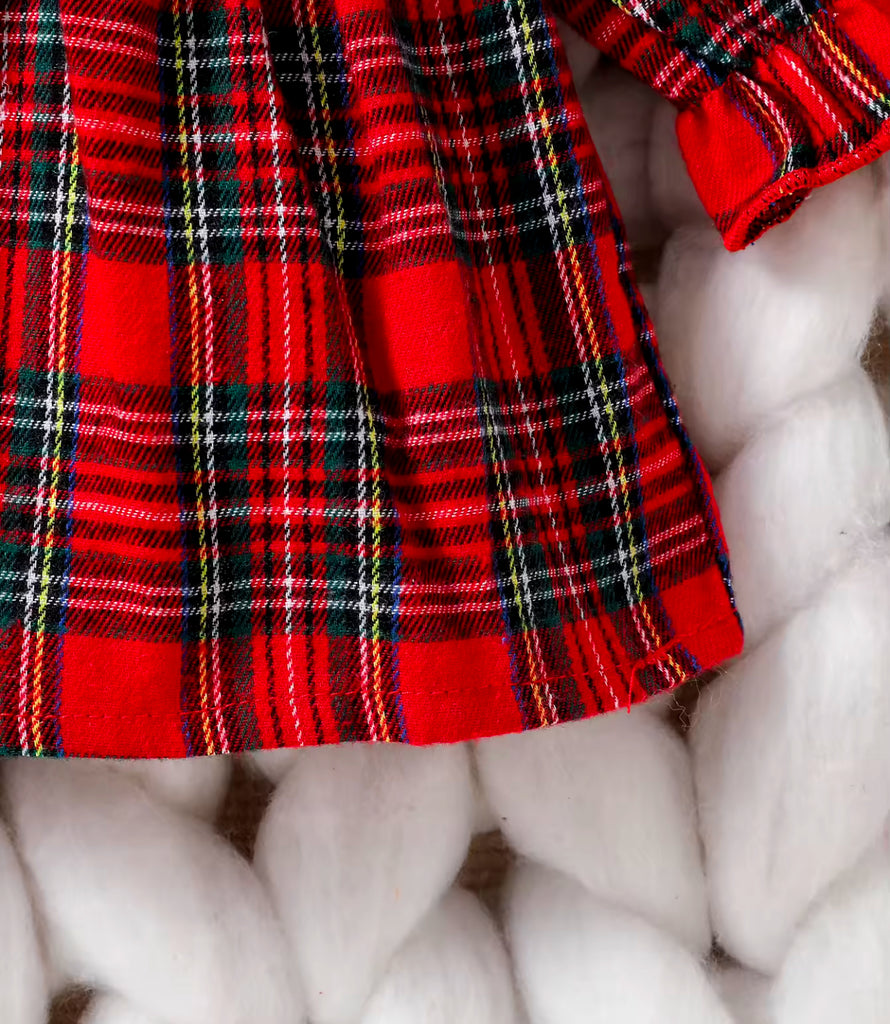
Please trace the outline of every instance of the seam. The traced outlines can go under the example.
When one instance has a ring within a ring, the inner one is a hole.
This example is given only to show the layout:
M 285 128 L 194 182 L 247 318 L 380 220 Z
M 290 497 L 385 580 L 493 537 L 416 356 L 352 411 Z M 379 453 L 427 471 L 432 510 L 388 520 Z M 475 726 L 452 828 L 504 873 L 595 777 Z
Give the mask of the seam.
M 610 659 L 608 663 L 614 668 L 625 668 L 633 676 L 646 667 L 667 660 L 674 648 L 719 626 L 733 624 L 741 635 L 738 617 L 734 614 L 728 614 L 702 622 L 695 630 L 672 637 L 670 641 L 651 651 L 646 655 L 634 661 Z M 184 717 L 201 714 L 202 708 L 196 708 L 162 713 L 118 714 L 64 713 L 57 715 L 47 714 L 40 717 L 40 721 L 89 720 L 114 721 L 131 721 L 151 719 L 165 719 L 180 720 Z M 442 697 L 468 694 L 468 690 L 456 690 L 450 687 L 442 689 L 405 690 L 401 688 L 386 693 L 397 693 L 401 696 L 413 696 Z M 587 679 L 594 681 L 599 678 L 588 673 L 566 673 L 560 675 L 543 677 L 543 681 L 551 684 L 578 679 Z M 255 708 L 255 701 L 241 701 L 221 705 L 210 705 L 209 711 L 225 711 L 246 707 Z M 480 685 L 471 691 L 479 694 L 502 688 L 506 684 L 499 682 Z M 356 692 L 354 688 L 324 694 L 330 697 L 346 696 Z M 0 712 L 0 720 L 16 718 L 16 712 Z M 295 694 L 297 698 L 306 698 L 310 694 L 303 692 Z M 678 678 L 677 685 L 684 680 Z
M 729 69 L 723 77 L 717 77 L 707 86 L 698 88 L 676 98 L 675 103 L 681 113 L 700 106 L 706 98 L 723 90 L 739 77 L 750 78 L 750 73 L 760 61 L 774 69 L 774 54 L 781 48 L 789 49 L 799 57 L 803 56 L 791 45 L 811 38 L 815 31 L 814 21 L 820 15 L 833 20 L 836 16 L 834 10 L 820 3 L 808 4 L 804 19 L 800 24 L 780 32 L 765 33 L 753 40 L 749 59 Z M 808 67 L 812 70 L 812 61 L 806 60 Z M 863 0 L 869 6 L 873 6 L 871 0 Z
M 829 183 L 874 161 L 890 148 L 890 117 L 887 117 L 877 132 L 850 153 L 846 153 L 832 161 L 805 168 L 801 168 L 773 181 L 747 205 L 740 210 L 725 233 L 725 244 L 730 251 L 738 251 L 757 238 L 768 228 L 790 217 L 796 207 L 783 204 L 783 200 L 794 197 L 796 193 L 805 192 Z M 865 130 L 865 124 L 857 121 L 856 127 Z

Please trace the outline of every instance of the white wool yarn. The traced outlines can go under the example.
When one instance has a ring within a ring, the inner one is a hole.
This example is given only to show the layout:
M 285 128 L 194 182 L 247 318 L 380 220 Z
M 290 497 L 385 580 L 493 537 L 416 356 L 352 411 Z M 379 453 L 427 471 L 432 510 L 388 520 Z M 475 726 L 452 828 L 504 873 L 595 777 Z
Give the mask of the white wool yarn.
M 885 1024 L 890 1017 L 890 858 L 885 840 L 843 878 L 801 928 L 783 965 L 773 993 L 772 1010 L 775 1024 L 836 1024 L 841 1021 L 859 1024 Z
M 506 898 L 507 934 L 518 983 L 531 1024 L 622 1023 L 683 1021 L 719 1024 L 730 1021 L 701 964 L 711 942 L 688 750 L 660 710 L 644 706 L 529 734 L 493 738 L 474 745 L 479 779 L 495 820 L 515 851 L 541 866 L 520 868 Z
M 885 254 L 890 254 L 890 157 L 885 155 L 874 164 L 877 176 L 879 193 L 879 203 L 877 207 L 877 216 L 883 232 L 884 250 Z M 880 304 L 885 317 L 890 313 L 890 260 L 884 260 L 880 268 L 880 274 L 882 289 Z
M 697 224 L 713 232 L 713 225 L 699 198 L 685 165 L 676 134 L 676 108 L 666 101 L 659 100 L 654 109 L 648 155 L 648 168 L 653 208 L 660 222 L 671 229 Z
M 279 784 L 293 766 L 298 757 L 302 756 L 298 748 L 281 748 L 279 749 L 259 750 L 253 751 L 245 755 L 245 761 L 275 785 Z
M 218 812 L 230 781 L 232 770 L 232 759 L 222 756 L 189 759 L 182 764 L 177 760 L 134 760 L 128 759 L 108 761 L 109 766 L 136 779 L 160 801 L 174 808 L 208 821 L 212 820 Z
M 674 229 L 650 307 L 690 434 L 713 468 L 747 634 L 747 651 L 703 692 L 688 742 L 672 729 L 673 694 L 633 710 L 540 732 L 441 749 L 347 747 L 262 753 L 243 759 L 275 786 L 250 865 L 213 829 L 231 779 L 228 757 L 177 762 L 7 763 L 0 771 L 11 838 L 0 830 L 0 914 L 6 928 L 0 987 L 1 1024 L 44 1024 L 48 990 L 67 977 L 96 991 L 82 1024 L 760 1024 L 885 1024 L 890 1018 L 890 685 L 890 540 L 881 538 L 890 512 L 887 428 L 859 359 L 879 295 L 890 295 L 890 172 L 866 170 L 816 193 L 795 216 L 742 254 L 727 254 L 694 195 L 673 135 L 673 110 L 597 62 L 597 52 L 561 25 L 585 110 L 636 243 Z M 493 916 L 457 883 L 473 834 L 497 828 L 506 836 L 516 863 Z M 733 962 L 711 948 L 712 928 Z
M 426 916 L 406 943 L 394 956 L 391 966 L 360 1016 L 361 1024 L 453 1024 L 517 1024 L 518 1020 L 509 962 L 491 918 L 471 894 L 454 889 Z M 94 1001 L 83 1024 L 160 1024 L 115 995 L 104 995 Z
M 303 752 L 276 791 L 257 838 L 256 865 L 279 909 L 313 1024 L 345 1024 L 357 1017 L 394 954 L 451 884 L 464 858 L 472 834 L 476 807 L 467 749 L 458 745 L 419 750 L 398 746 L 349 745 Z
M 734 665 L 702 695 L 692 737 L 699 810 L 706 849 L 712 913 L 717 936 L 726 949 L 744 963 L 770 973 L 778 967 L 796 926 L 810 904 L 837 875 L 851 865 L 875 839 L 890 808 L 890 685 L 890 556 L 872 555 L 831 583 L 814 605 L 800 612 Z
M 868 333 L 880 290 L 879 273 L 882 233 L 874 212 L 877 188 L 870 167 L 815 193 L 789 221 L 774 228 L 751 248 L 735 253 L 727 252 L 712 228 L 682 228 L 667 243 L 659 281 L 657 327 L 662 355 L 686 424 L 705 461 L 714 469 L 721 469 L 751 435 L 761 430 L 765 418 L 797 398 L 826 386 L 853 371 Z
M 599 61 L 600 55 L 599 51 L 588 43 L 583 37 L 562 19 L 555 19 L 559 37 L 563 45 L 576 87 L 580 94 L 585 94 L 589 92 L 588 79 Z
M 143 1012 L 118 996 L 110 994 L 103 994 L 94 1000 L 89 1007 L 82 1024 L 162 1024 L 157 1019 L 146 1016 Z
M 594 898 L 582 888 L 555 872 L 531 865 L 517 869 L 507 892 L 507 929 L 520 987 L 532 1024 L 691 1024 L 731 1024 L 731 1020 L 697 959 L 682 945 L 638 916 Z
M 682 226 L 668 242 L 660 276 L 656 321 L 662 353 L 693 441 L 719 475 L 715 482 L 732 559 L 740 610 L 747 626 L 745 655 L 702 695 L 691 736 L 712 917 L 719 942 L 735 957 L 766 975 L 732 966 L 712 975 L 740 1024 L 799 1024 L 832 1020 L 860 1024 L 890 1020 L 890 1004 L 882 994 L 890 972 L 890 935 L 868 926 L 849 888 L 837 884 L 883 831 L 890 808 L 888 665 L 890 661 L 890 562 L 882 537 L 888 518 L 888 440 L 881 405 L 858 363 L 890 265 L 890 235 L 879 213 L 876 171 L 869 168 L 816 192 L 794 216 L 741 254 L 725 253 L 712 229 L 695 226 L 701 217 L 679 185 L 676 144 L 664 142 L 666 118 L 657 113 L 653 144 L 653 197 L 663 222 Z M 824 940 L 829 930 L 840 943 L 841 926 L 855 936 L 851 944 L 876 976 L 869 982 L 841 957 L 836 971 L 825 969 L 834 949 Z
M 492 921 L 475 897 L 454 888 L 424 919 L 410 938 L 396 954 L 386 974 L 361 1015 L 361 1024 L 454 1024 L 517 1024 L 518 1020 L 508 959 Z
M 297 1024 L 303 1016 L 286 964 L 284 944 L 271 907 L 258 881 L 241 857 L 201 822 L 154 799 L 137 781 L 100 762 L 19 761 L 4 764 L 3 777 L 19 849 L 33 880 L 37 902 L 55 953 L 70 978 L 119 993 L 137 1008 L 170 1024 L 250 1024 L 258 1020 L 272 1024 Z
M 736 966 L 722 966 L 712 971 L 711 977 L 729 1010 L 735 1024 L 774 1024 L 771 1005 L 771 982 L 768 977 L 757 972 Z
M 702 871 L 689 757 L 684 744 L 667 723 L 640 708 L 523 735 L 503 736 L 476 744 L 480 779 L 502 832 L 517 852 L 566 873 L 599 899 L 617 904 L 660 926 L 697 954 L 705 954 L 711 942 L 704 877 Z
M 749 648 L 756 644 L 770 628 L 813 593 L 818 583 L 849 561 L 857 545 L 890 520 L 890 451 L 885 417 L 872 382 L 861 368 L 855 367 L 842 381 L 787 407 L 747 445 L 715 482 L 715 490 L 734 567 L 734 585 Z
M 3 934 L 2 955 L 0 959 L 0 1001 L 3 1024 L 44 1024 L 47 1007 L 47 995 L 44 969 L 24 876 L 6 830 L 0 824 L 0 920 Z
M 663 240 L 665 234 L 655 213 L 648 167 L 648 154 L 655 108 L 659 102 L 657 94 L 614 64 L 597 69 L 580 95 L 583 112 L 591 132 L 596 149 L 620 210 L 628 237 L 632 245 L 639 248 L 653 245 Z

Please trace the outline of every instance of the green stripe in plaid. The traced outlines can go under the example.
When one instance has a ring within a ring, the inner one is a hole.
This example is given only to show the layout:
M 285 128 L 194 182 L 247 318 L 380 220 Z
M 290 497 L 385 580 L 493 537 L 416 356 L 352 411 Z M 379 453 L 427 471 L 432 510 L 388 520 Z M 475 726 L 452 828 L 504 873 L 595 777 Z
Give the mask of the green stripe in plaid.
M 677 683 L 738 646 L 740 634 L 727 579 L 724 548 L 705 479 L 664 396 L 650 334 L 634 320 L 635 290 L 624 274 L 621 234 L 546 11 L 534 0 L 413 0 L 349 11 L 331 0 L 112 0 L 98 20 L 90 0 L 16 0 L 3 66 L 7 102 L 0 116 L 0 193 L 12 202 L 0 226 L 2 299 L 7 332 L 0 417 L 8 442 L 0 451 L 0 748 L 34 753 L 189 754 L 358 739 L 428 742 L 545 725 L 626 705 Z M 96 671 L 107 664 L 127 664 L 126 678 Z

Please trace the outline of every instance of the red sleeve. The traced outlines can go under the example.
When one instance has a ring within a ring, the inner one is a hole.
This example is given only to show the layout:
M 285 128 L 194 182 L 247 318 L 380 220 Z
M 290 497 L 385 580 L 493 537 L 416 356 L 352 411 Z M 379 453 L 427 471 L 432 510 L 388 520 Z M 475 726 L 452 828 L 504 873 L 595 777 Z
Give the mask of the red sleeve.
M 583 0 L 556 0 L 555 12 L 598 47 L 678 106 L 677 132 L 688 169 L 704 205 L 730 249 L 741 249 L 772 225 L 787 218 L 813 189 L 857 168 L 890 149 L 890 0 L 750 0 Z

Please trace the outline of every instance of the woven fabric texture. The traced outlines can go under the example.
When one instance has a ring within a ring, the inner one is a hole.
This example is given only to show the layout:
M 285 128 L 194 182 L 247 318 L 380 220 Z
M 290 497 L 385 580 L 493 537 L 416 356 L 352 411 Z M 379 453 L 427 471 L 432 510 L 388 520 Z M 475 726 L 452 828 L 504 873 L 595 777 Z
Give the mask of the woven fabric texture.
M 627 244 L 576 98 L 550 12 L 534 0 L 296 0 L 18 0 L 5 11 L 0 92 L 0 369 L 0 748 L 43 755 L 176 756 L 357 740 L 429 743 L 528 729 L 630 706 L 738 652 L 742 636 L 709 480 L 682 428 L 630 268 Z M 732 246 L 789 213 L 806 188 L 861 163 L 886 145 L 890 60 L 885 0 L 862 4 L 750 6 L 719 19 L 658 2 L 633 5 L 633 13 L 596 3 L 563 13 L 681 104 L 680 131 L 702 197 Z
M 890 5 L 884 0 L 843 0 L 828 4 L 812 0 L 756 0 L 745 5 L 728 0 L 705 4 L 667 2 L 663 0 L 554 0 L 554 9 L 589 40 L 679 107 L 677 131 L 687 165 L 703 203 L 731 250 L 740 249 L 792 213 L 813 189 L 861 166 L 888 148 L 890 45 Z

